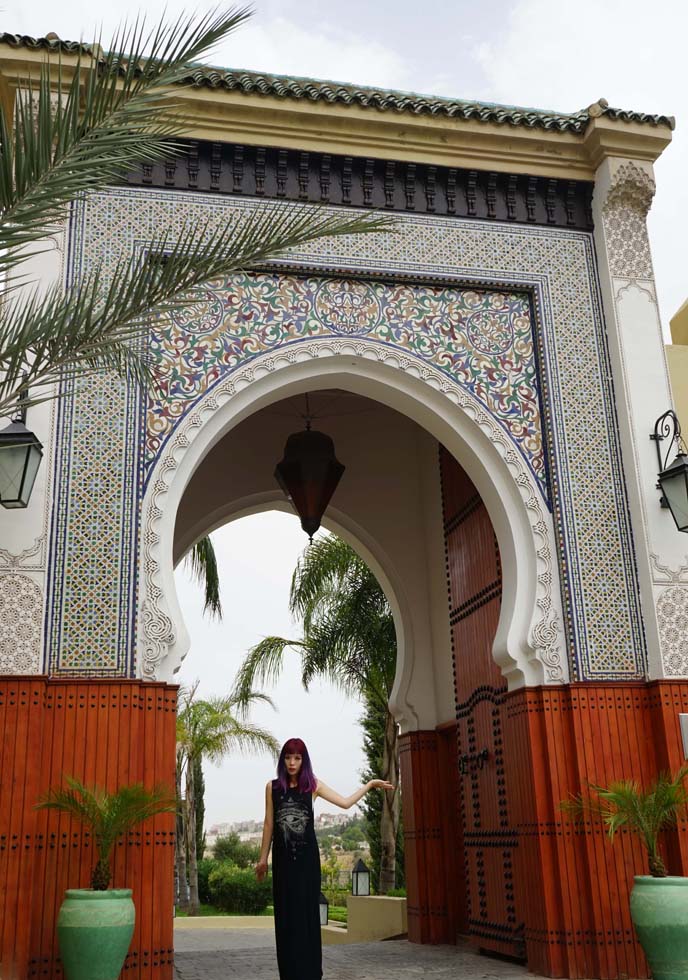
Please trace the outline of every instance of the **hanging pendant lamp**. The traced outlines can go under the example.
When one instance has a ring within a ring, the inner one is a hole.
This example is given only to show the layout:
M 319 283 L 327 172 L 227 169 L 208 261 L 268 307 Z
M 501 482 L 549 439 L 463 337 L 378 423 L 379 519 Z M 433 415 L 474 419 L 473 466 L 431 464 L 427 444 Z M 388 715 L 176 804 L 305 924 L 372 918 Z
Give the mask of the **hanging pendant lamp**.
M 337 487 L 345 468 L 336 458 L 333 440 L 326 434 L 311 429 L 311 420 L 307 417 L 305 430 L 289 436 L 285 446 L 283 459 L 277 465 L 273 474 L 285 494 L 291 501 L 300 519 L 302 528 L 308 535 L 311 541 L 320 526 L 323 515 Z

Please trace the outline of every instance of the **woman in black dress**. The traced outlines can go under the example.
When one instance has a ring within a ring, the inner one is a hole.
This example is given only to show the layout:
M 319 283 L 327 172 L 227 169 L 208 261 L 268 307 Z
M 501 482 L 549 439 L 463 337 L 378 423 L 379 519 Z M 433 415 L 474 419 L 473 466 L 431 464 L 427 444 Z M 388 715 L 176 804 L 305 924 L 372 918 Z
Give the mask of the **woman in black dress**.
M 260 858 L 256 868 L 257 877 L 261 881 L 267 873 L 269 852 L 272 843 L 273 889 L 276 946 L 280 980 L 321 980 L 322 976 L 319 910 L 320 880 L 320 857 L 314 829 L 313 803 L 317 796 L 346 810 L 354 805 L 372 788 L 393 790 L 392 784 L 378 779 L 369 782 L 348 797 L 343 797 L 328 787 L 314 776 L 307 748 L 301 739 L 290 739 L 283 746 L 279 757 L 277 778 L 266 785 L 266 810 Z

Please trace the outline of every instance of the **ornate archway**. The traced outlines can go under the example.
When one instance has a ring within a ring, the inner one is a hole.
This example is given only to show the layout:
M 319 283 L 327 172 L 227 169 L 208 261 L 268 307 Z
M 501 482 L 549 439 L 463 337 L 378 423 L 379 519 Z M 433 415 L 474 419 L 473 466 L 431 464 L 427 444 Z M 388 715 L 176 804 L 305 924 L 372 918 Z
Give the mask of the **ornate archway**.
M 505 579 L 501 620 L 494 646 L 495 658 L 511 686 L 563 681 L 567 675 L 551 520 L 536 482 L 508 436 L 475 399 L 441 373 L 415 359 L 403 361 L 386 346 L 367 340 L 328 339 L 298 343 L 282 353 L 261 355 L 248 366 L 232 373 L 201 399 L 166 444 L 151 474 L 143 507 L 139 668 L 141 676 L 153 679 L 171 678 L 185 653 L 188 642 L 178 608 L 172 574 L 174 530 L 177 508 L 191 476 L 210 448 L 242 418 L 288 394 L 325 387 L 342 387 L 373 397 L 411 416 L 461 459 L 485 501 L 499 540 Z M 412 649 L 399 662 L 397 690 L 401 691 L 413 672 Z M 388 582 L 398 577 L 372 540 L 369 547 Z M 412 635 L 409 622 L 401 635 Z

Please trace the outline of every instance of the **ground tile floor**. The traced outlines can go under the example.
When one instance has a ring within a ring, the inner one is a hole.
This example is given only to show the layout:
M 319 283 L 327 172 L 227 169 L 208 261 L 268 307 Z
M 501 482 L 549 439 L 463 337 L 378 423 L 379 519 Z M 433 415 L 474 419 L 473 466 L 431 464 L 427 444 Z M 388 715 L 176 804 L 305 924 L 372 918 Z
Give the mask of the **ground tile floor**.
M 482 956 L 466 946 L 421 946 L 403 941 L 373 943 L 323 947 L 323 980 L 415 980 L 422 977 L 443 980 L 516 980 L 527 976 L 526 968 L 507 962 Z M 182 929 L 175 929 L 175 980 L 276 980 L 277 974 L 272 929 L 257 929 L 192 927 L 185 923 Z

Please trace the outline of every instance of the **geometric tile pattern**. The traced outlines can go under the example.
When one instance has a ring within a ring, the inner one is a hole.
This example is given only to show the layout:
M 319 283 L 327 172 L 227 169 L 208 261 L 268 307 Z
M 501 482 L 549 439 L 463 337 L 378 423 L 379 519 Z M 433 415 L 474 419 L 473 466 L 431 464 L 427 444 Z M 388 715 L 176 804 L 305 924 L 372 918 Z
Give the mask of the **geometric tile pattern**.
M 145 467 L 149 470 L 174 427 L 202 394 L 224 375 L 259 354 L 296 341 L 335 335 L 368 336 L 402 352 L 411 352 L 447 373 L 481 402 L 510 435 L 547 496 L 529 295 L 521 293 L 435 287 L 344 279 L 326 279 L 268 272 L 242 274 L 198 292 L 198 301 L 152 323 L 150 349 L 156 372 L 156 391 L 146 407 Z
M 587 232 L 423 215 L 402 215 L 393 233 L 319 241 L 289 255 L 289 263 L 270 268 L 309 279 L 409 283 L 441 290 L 491 291 L 515 297 L 527 291 L 532 306 L 545 461 L 556 532 L 572 679 L 631 679 L 646 676 L 646 656 L 627 500 L 620 457 L 614 401 L 591 235 Z M 54 557 L 48 594 L 48 646 L 52 672 L 133 674 L 136 577 L 145 434 L 145 409 L 136 396 L 108 378 L 94 382 L 85 393 L 61 402 L 57 431 L 59 447 L 51 548 Z M 104 263 L 105 276 L 123 252 L 130 254 L 156 237 L 163 223 L 174 236 L 189 222 L 221 224 L 258 209 L 284 208 L 269 201 L 147 189 L 119 189 L 83 197 L 74 207 L 69 238 L 68 267 L 72 276 L 80 276 L 98 261 Z M 404 342 L 409 356 L 423 358 L 425 352 L 412 349 L 416 332 Z M 82 632 L 84 614 L 90 617 L 88 638 Z
M 0 642 L 0 673 L 25 674 L 32 674 L 39 672 L 42 632 L 43 600 L 43 590 L 29 576 L 13 572 L 0 575 L 0 621 L 3 627 Z

